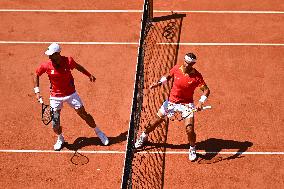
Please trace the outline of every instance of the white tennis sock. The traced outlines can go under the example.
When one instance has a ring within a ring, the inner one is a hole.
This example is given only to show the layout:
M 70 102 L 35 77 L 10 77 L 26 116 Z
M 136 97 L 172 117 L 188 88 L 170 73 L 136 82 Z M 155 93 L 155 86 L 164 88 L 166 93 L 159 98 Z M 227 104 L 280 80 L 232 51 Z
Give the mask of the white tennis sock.
M 196 150 L 195 149 L 196 146 L 190 146 L 190 149 Z
M 94 129 L 96 134 L 102 131 L 96 126 Z
M 64 140 L 64 139 L 62 132 L 59 136 L 58 134 L 58 139 L 63 140 Z

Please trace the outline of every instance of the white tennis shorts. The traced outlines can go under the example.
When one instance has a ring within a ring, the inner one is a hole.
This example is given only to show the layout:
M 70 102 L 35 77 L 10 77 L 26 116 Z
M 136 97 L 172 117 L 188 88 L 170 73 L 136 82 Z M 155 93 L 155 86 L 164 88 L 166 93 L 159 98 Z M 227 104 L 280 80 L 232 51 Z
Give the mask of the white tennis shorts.
M 77 109 L 81 108 L 83 105 L 83 104 L 77 92 L 74 92 L 74 93 L 68 96 L 62 97 L 50 97 L 50 107 L 53 108 L 54 111 L 62 109 L 64 101 L 65 102 L 67 102 L 72 108 Z
M 163 115 L 168 117 L 169 118 L 170 118 L 175 115 L 175 114 L 180 113 L 182 118 L 189 118 L 194 116 L 194 113 L 191 111 L 194 109 L 194 105 L 193 103 L 185 104 L 176 104 L 171 102 L 167 100 L 166 100 L 160 108 L 159 110 L 162 114 Z

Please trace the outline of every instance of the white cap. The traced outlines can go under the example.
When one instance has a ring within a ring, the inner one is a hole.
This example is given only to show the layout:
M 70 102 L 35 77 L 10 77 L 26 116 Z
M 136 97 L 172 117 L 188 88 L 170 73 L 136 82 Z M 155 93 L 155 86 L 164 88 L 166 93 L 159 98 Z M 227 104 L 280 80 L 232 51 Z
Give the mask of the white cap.
M 48 50 L 44 53 L 47 55 L 51 55 L 57 52 L 61 52 L 61 46 L 60 48 L 59 44 L 55 43 L 52 43 L 48 48 Z

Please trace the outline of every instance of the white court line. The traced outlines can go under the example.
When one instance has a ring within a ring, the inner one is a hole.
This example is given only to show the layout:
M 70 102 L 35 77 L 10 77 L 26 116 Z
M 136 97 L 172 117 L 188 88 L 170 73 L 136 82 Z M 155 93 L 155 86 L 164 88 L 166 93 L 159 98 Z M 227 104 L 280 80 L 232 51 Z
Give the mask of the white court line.
M 73 153 L 76 151 L 69 150 L 71 151 L 67 150 L 56 151 L 52 150 L 0 150 L 0 153 Z M 77 152 L 81 153 L 92 154 L 125 154 L 125 152 L 123 151 L 88 151 L 78 150 Z
M 141 13 L 144 11 L 142 10 L 47 10 L 39 9 L 41 10 L 31 9 L 33 10 L 25 9 L 0 9 L 0 12 L 45 12 L 50 13 L 48 12 L 55 13 Z
M 157 44 L 164 45 L 172 45 L 189 46 L 284 46 L 284 44 L 278 43 L 159 43 Z
M 144 11 L 142 10 L 47 10 L 39 9 L 41 10 L 31 9 L 33 10 L 25 9 L 0 9 L 0 12 L 40 12 L 63 13 L 141 13 Z M 153 10 L 154 13 L 172 13 L 170 12 L 179 13 L 192 13 L 219 14 L 284 14 L 284 12 L 282 11 L 230 11 L 222 10 L 224 11 L 208 10 Z
M 61 44 L 74 45 L 139 45 L 139 43 L 137 42 L 57 42 L 57 43 Z M 0 44 L 49 44 L 53 42 L 44 42 L 28 41 L 0 41 Z M 55 42 L 57 41 L 53 41 Z
M 157 44 L 164 45 L 171 45 L 190 46 L 284 46 L 284 44 L 280 43 L 159 43 Z M 139 45 L 139 43 L 137 42 L 56 42 L 60 44 L 73 45 Z M 43 42 L 37 41 L 39 42 L 33 41 L 0 41 L 0 44 L 49 44 L 53 42 Z
M 213 152 L 197 151 L 197 153 L 204 154 L 208 153 L 211 154 L 224 154 L 222 155 L 231 154 L 235 154 L 254 155 L 284 155 L 284 152 Z M 74 153 L 74 151 L 64 150 L 60 151 L 46 150 L 0 150 L 0 153 Z M 92 154 L 125 154 L 125 151 L 88 151 L 78 150 L 79 153 Z M 169 154 L 188 154 L 188 151 L 167 151 L 164 153 Z M 163 152 L 154 151 L 154 152 L 141 151 L 137 153 L 145 154 L 149 154 L 147 153 L 154 154 L 159 154 Z
M 173 12 L 176 13 L 204 13 L 208 14 L 206 13 L 213 14 L 284 14 L 284 12 L 282 11 L 218 11 L 202 10 L 204 11 L 200 10 L 198 11 L 188 10 L 190 11 L 176 10 L 171 11 L 163 10 L 154 10 L 154 12 L 161 13 Z

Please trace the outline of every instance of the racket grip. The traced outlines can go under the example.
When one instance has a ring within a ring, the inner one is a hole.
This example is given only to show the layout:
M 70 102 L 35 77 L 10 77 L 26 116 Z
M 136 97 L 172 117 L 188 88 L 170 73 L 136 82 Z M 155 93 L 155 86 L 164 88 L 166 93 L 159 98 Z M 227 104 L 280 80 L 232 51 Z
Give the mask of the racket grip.
M 202 108 L 203 110 L 207 109 L 211 109 L 213 107 L 209 106 L 205 106 Z
M 41 96 L 38 101 L 39 101 L 40 104 L 43 104 L 43 100 Z

